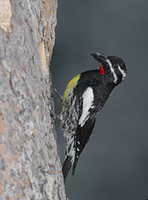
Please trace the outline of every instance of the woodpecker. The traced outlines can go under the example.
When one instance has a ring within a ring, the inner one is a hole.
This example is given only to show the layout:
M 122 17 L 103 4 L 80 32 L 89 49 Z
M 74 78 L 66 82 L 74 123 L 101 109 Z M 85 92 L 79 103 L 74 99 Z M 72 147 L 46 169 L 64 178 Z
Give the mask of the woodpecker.
M 99 113 L 102 108 L 107 100 L 112 91 L 126 76 L 127 72 L 126 67 L 124 61 L 120 58 L 113 56 L 104 57 L 98 53 L 93 53 L 91 54 L 100 64 L 100 69 L 96 70 L 90 70 L 82 73 L 74 77 L 68 84 L 65 91 L 63 96 L 62 115 L 61 126 L 64 132 L 64 136 L 66 140 L 66 148 L 65 157 L 62 170 L 63 172 L 64 180 L 66 178 L 71 167 L 72 167 L 72 175 L 74 175 L 75 171 L 78 161 L 80 155 L 85 146 L 88 142 L 93 130 L 95 124 L 97 113 Z

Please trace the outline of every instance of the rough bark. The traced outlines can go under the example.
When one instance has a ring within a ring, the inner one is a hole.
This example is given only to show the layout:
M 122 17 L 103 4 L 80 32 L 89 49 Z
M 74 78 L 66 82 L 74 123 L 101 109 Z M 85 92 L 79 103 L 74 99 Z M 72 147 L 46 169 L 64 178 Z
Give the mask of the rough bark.
M 51 96 L 51 80 L 49 72 L 49 66 L 55 39 L 56 14 L 57 6 L 57 0 L 0 0 L 0 200 L 12 200 L 16 199 L 27 200 L 38 200 L 42 199 L 49 200 L 66 200 L 60 161 L 57 152 L 57 147 L 54 132 L 54 124 L 51 115 L 53 108 L 53 104 Z

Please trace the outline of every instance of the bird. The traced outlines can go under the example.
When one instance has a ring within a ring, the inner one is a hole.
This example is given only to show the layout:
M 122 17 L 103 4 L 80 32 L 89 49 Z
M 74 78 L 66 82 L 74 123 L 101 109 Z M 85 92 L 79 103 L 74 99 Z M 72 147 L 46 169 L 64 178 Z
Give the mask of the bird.
M 72 175 L 74 175 L 76 167 L 77 166 L 79 157 L 85 146 L 88 142 L 93 130 L 96 120 L 97 115 L 103 107 L 105 103 L 110 95 L 113 89 L 123 81 L 126 77 L 127 71 L 124 61 L 120 58 L 115 56 L 110 56 L 106 57 L 98 53 L 92 53 L 93 58 L 98 62 L 100 66 L 99 69 L 91 70 L 83 72 L 74 77 L 68 84 L 65 90 L 63 97 L 62 104 L 61 123 L 61 127 L 64 133 L 64 136 L 66 140 L 66 146 L 64 162 L 62 168 L 63 176 L 65 181 L 70 169 L 72 168 Z

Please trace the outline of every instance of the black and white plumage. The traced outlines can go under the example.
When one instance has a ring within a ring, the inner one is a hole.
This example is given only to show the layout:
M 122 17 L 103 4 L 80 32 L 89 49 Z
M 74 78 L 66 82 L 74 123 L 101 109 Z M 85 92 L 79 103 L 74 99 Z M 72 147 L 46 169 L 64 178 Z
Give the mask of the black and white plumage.
M 71 167 L 72 167 L 72 176 L 75 172 L 75 169 L 77 165 L 79 157 L 86 144 L 88 141 L 94 127 L 97 113 L 101 110 L 109 96 L 114 87 L 118 85 L 126 76 L 126 69 L 124 61 L 120 58 L 113 56 L 108 56 L 107 58 L 97 53 L 91 55 L 100 63 L 100 70 L 92 70 L 84 72 L 78 75 L 71 80 L 67 86 L 63 98 L 62 124 L 62 128 L 64 131 L 64 135 L 66 139 L 66 148 L 65 159 L 63 165 L 63 174 L 65 179 Z

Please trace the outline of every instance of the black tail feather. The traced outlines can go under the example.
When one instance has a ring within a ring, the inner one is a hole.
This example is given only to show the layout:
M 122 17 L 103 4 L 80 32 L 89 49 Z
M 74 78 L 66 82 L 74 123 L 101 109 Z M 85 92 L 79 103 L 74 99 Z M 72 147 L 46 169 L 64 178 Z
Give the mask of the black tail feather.
M 78 163 L 78 159 L 75 159 L 72 170 L 72 177 L 75 173 L 75 170 Z
M 62 170 L 64 178 L 64 180 L 65 180 L 68 174 L 72 164 L 72 157 L 71 156 L 67 156 L 63 164 Z

